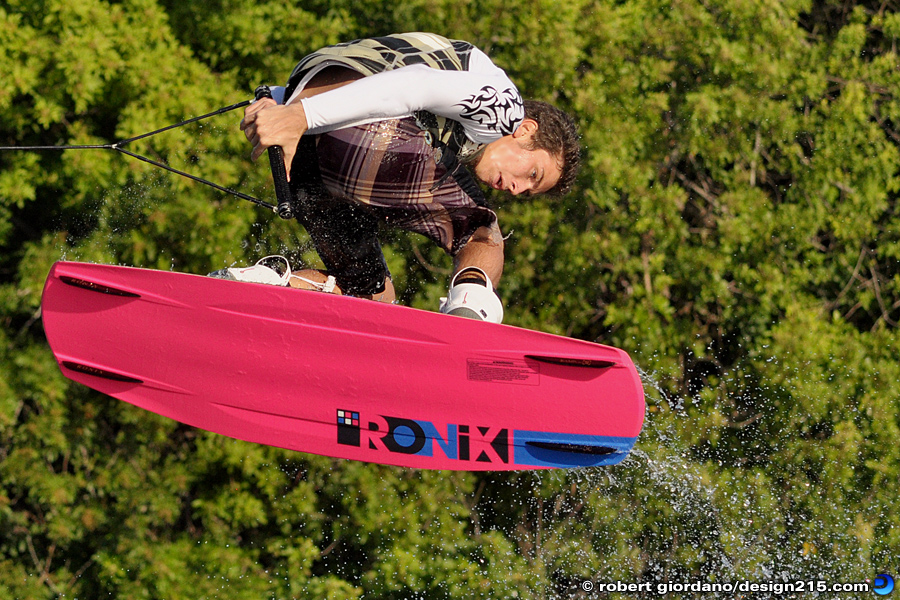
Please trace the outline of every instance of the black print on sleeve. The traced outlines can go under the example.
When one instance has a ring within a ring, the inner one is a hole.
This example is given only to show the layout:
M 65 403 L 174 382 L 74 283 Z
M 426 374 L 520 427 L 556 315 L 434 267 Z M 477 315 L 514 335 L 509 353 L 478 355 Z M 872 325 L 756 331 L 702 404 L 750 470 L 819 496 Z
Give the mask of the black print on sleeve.
M 511 135 L 524 117 L 524 107 L 520 96 L 516 90 L 509 88 L 499 91 L 491 86 L 485 86 L 478 93 L 474 94 L 457 105 L 463 107 L 460 116 L 485 126 L 504 135 Z

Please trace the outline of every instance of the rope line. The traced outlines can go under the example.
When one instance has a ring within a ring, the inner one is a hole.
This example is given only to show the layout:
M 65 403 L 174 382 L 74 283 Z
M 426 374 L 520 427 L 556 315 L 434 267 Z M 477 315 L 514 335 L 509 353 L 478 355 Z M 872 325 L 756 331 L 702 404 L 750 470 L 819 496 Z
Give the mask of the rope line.
M 23 146 L 0 146 L 0 151 L 8 151 L 81 150 L 90 149 L 113 150 L 205 185 L 274 211 L 277 207 L 272 204 L 230 188 L 225 187 L 198 176 L 193 175 L 177 169 L 166 164 L 123 148 L 126 144 L 156 135 L 160 133 L 234 110 L 249 105 L 251 101 L 247 100 L 226 107 L 145 133 L 109 144 L 79 145 L 45 145 Z

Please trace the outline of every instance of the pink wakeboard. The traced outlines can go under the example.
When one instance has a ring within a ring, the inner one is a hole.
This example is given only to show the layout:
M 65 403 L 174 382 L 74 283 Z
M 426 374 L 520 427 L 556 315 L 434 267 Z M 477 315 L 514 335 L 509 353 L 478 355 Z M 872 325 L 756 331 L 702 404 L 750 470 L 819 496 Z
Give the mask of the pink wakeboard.
M 43 323 L 49 343 L 65 376 L 115 398 L 190 425 L 238 439 L 315 454 L 415 468 L 463 470 L 510 470 L 616 464 L 628 454 L 642 427 L 645 406 L 641 381 L 629 356 L 620 349 L 548 334 L 349 297 L 177 273 L 94 264 L 57 262 L 48 276 L 42 299 Z

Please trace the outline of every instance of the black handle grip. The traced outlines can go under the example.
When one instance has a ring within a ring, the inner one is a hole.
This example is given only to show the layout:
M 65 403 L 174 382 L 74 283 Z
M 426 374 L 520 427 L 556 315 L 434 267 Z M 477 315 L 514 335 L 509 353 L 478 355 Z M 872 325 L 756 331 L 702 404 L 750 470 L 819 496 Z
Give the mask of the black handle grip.
M 291 200 L 292 196 L 287 176 L 284 160 L 284 154 L 283 149 L 279 146 L 271 146 L 267 151 L 274 182 L 277 203 L 276 212 L 282 219 L 290 219 L 294 218 Z M 265 85 L 260 85 L 255 92 L 255 98 L 258 100 L 262 98 L 272 98 L 271 90 Z

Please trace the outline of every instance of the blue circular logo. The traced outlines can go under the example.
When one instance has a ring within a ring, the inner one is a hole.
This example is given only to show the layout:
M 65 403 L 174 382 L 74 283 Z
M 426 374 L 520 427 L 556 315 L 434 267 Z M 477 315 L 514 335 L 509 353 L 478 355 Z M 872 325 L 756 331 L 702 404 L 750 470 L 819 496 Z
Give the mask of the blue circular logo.
M 874 579 L 873 586 L 873 590 L 876 594 L 884 596 L 890 594 L 894 589 L 894 581 L 892 576 L 887 574 L 880 574 Z

